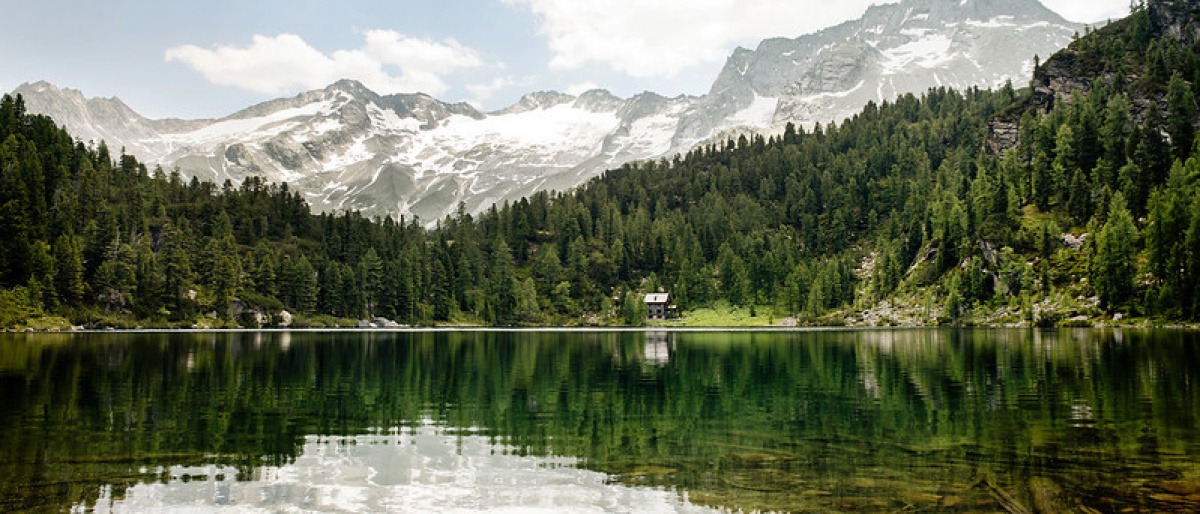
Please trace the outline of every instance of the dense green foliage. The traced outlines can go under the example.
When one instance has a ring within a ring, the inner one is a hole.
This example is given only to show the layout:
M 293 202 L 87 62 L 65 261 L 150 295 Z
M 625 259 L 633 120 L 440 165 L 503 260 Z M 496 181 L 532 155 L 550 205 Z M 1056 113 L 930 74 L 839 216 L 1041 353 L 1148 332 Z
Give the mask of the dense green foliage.
M 4 97 L 0 115 L 0 322 L 11 327 L 43 314 L 60 314 L 79 324 L 205 325 L 278 323 L 285 308 L 307 325 L 381 316 L 407 323 L 470 322 L 502 324 L 641 322 L 633 294 L 664 289 L 685 309 L 722 301 L 820 322 L 837 322 L 830 314 L 871 307 L 885 300 L 925 306 L 925 322 L 988 321 L 990 312 L 1021 311 L 1020 319 L 1050 324 L 1069 314 L 1133 313 L 1187 319 L 1200 317 L 1200 208 L 1194 147 L 1200 54 L 1172 39 L 1151 37 L 1148 9 L 1138 8 L 1131 17 L 1086 35 L 1038 70 L 1072 68 L 1076 82 L 1106 76 L 1042 113 L 1027 90 L 933 90 L 874 105 L 842 123 L 708 145 L 668 161 L 630 163 L 567 193 L 542 192 L 472 217 L 464 208 L 428 231 L 415 220 L 368 220 L 355 213 L 311 215 L 300 194 L 254 179 L 218 186 L 139 164 L 135 157 L 81 145 L 47 118 L 24 114 L 21 98 Z M 990 121 L 1019 118 L 1016 147 L 998 152 L 987 138 Z M 1055 306 L 1042 299 L 1091 297 L 1099 302 Z

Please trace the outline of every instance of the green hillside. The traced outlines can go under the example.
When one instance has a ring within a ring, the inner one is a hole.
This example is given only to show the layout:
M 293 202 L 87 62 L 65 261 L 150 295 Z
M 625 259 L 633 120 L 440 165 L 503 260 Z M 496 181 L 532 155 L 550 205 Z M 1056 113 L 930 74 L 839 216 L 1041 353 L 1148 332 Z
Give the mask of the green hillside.
M 541 193 L 476 217 L 460 214 L 427 231 L 414 220 L 368 220 L 355 213 L 314 215 L 285 185 L 186 182 L 170 170 L 148 169 L 133 157 L 79 144 L 46 117 L 26 115 L 20 98 L 4 97 L 0 116 L 0 326 L 258 326 L 285 323 L 320 326 L 379 316 L 410 324 L 566 325 L 643 323 L 639 293 L 668 290 L 685 313 L 701 308 L 709 323 L 723 324 L 719 311 L 776 324 L 789 317 L 802 324 L 1073 324 L 1195 321 L 1200 315 L 1200 161 L 1194 144 L 1200 67 L 1192 3 L 1166 0 L 1137 7 L 1130 17 L 1089 33 L 1037 67 L 1031 88 L 958 91 L 939 89 L 865 108 L 843 123 L 709 145 L 669 161 L 628 164 L 567 193 Z

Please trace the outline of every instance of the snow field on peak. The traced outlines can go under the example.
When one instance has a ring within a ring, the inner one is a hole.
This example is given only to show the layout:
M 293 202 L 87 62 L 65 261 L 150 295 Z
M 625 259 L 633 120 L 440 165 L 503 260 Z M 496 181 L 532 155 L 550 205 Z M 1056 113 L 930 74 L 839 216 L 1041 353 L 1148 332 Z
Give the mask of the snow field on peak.
M 458 115 L 452 117 L 441 127 L 429 132 L 437 139 L 448 142 L 461 141 L 458 145 L 450 146 L 456 150 L 464 150 L 485 142 L 548 151 L 553 153 L 577 150 L 581 147 L 590 147 L 618 126 L 620 121 L 612 112 L 596 113 L 567 104 L 560 104 L 549 108 L 505 115 L 490 116 L 480 120 Z
M 226 119 L 191 132 L 164 134 L 162 139 L 173 142 L 199 144 L 208 143 L 217 143 L 234 138 L 247 138 L 256 139 L 278 135 L 299 125 L 302 119 L 322 114 L 332 113 L 336 107 L 333 101 L 324 101 L 282 110 L 263 116 L 241 119 Z
M 517 113 L 493 115 L 480 119 L 459 115 L 451 116 L 434 129 L 413 133 L 413 142 L 394 157 L 396 161 L 410 163 L 422 177 L 427 173 L 442 174 L 473 175 L 477 168 L 465 164 L 477 164 L 488 159 L 482 158 L 488 153 L 492 158 L 535 157 L 535 162 L 525 161 L 525 165 L 569 165 L 563 158 L 580 159 L 596 154 L 604 138 L 620 125 L 620 120 L 614 113 L 606 112 L 596 113 L 567 104 L 560 104 L 547 108 L 530 110 Z
M 321 171 L 325 173 L 341 171 L 350 166 L 374 158 L 375 154 L 368 149 L 366 143 L 367 137 L 361 136 L 356 138 L 346 151 L 332 156 L 323 163 Z
M 674 109 L 675 112 L 660 114 L 640 119 L 631 124 L 628 135 L 621 140 L 625 149 L 647 157 L 665 154 L 671 150 L 671 140 L 677 129 L 679 120 L 678 116 L 680 109 Z
M 951 61 L 954 55 L 952 51 L 953 42 L 950 37 L 942 34 L 933 34 L 924 36 L 917 40 L 883 51 L 884 60 L 881 64 L 885 71 L 893 73 L 906 71 L 913 65 L 928 69 L 935 68 Z
M 728 118 L 729 122 L 734 125 L 745 125 L 757 127 L 765 127 L 770 125 L 774 117 L 775 112 L 778 105 L 778 98 L 770 97 L 763 97 L 755 93 L 750 105 L 734 114 Z

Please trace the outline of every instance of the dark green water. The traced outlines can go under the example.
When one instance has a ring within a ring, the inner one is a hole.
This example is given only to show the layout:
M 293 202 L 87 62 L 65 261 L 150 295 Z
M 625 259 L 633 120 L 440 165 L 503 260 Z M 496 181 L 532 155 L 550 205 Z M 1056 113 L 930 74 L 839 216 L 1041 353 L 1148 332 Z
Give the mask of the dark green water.
M 1200 333 L 1181 331 L 918 330 L 763 333 L 518 332 L 352 333 L 0 334 L 0 511 L 85 509 L 146 511 L 230 509 L 364 511 L 490 510 L 673 512 L 717 508 L 784 511 L 1151 512 L 1200 510 Z

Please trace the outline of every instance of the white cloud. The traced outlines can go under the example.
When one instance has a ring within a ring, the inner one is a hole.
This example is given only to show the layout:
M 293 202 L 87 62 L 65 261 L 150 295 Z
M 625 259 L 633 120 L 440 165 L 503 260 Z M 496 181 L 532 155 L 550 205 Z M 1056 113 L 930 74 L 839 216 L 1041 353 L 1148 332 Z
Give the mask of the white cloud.
M 589 81 L 587 82 L 573 84 L 567 87 L 564 92 L 573 96 L 578 96 L 588 91 L 601 88 L 594 82 Z
M 1087 23 L 1101 22 L 1111 19 L 1116 20 L 1129 15 L 1129 0 L 1043 0 L 1044 5 L 1055 11 L 1068 20 Z
M 589 63 L 598 63 L 630 76 L 642 78 L 667 78 L 698 65 L 723 62 L 735 45 L 755 45 L 763 39 L 773 37 L 797 37 L 858 17 L 872 4 L 894 3 L 899 0 L 501 0 L 507 4 L 527 8 L 538 18 L 540 34 L 546 38 L 552 54 L 550 68 L 562 70 L 578 69 Z M 1124 16 L 1128 11 L 1128 0 L 1045 0 L 1045 5 L 1071 20 L 1092 22 Z
M 740 0 L 502 0 L 511 5 L 525 6 L 538 16 L 541 34 L 546 38 L 553 54 L 550 67 L 556 69 L 576 69 L 590 62 L 605 64 L 617 71 L 636 77 L 671 77 L 683 70 L 700 64 L 723 61 L 735 44 L 754 44 L 765 38 L 777 36 L 794 37 L 861 15 L 869 5 L 879 0 L 840 0 L 836 3 L 812 1 Z
M 315 49 L 296 34 L 282 34 L 274 37 L 255 35 L 250 45 L 245 47 L 225 45 L 210 49 L 187 45 L 167 49 L 165 60 L 181 62 L 201 73 L 209 82 L 277 96 L 300 88 L 306 89 L 319 88 L 341 79 L 357 79 L 378 93 L 423 92 L 434 96 L 442 94 L 449 88 L 442 77 L 457 70 L 483 66 L 483 61 L 475 51 L 450 38 L 441 42 L 410 37 L 390 30 L 371 30 L 364 33 L 364 46 L 358 49 L 340 50 L 327 54 Z M 400 72 L 394 73 L 384 67 L 396 67 Z
M 477 107 L 484 104 L 487 101 L 497 92 L 505 88 L 516 85 L 516 81 L 510 76 L 496 77 L 491 82 L 480 84 L 472 84 L 465 87 L 473 96 L 471 103 Z

